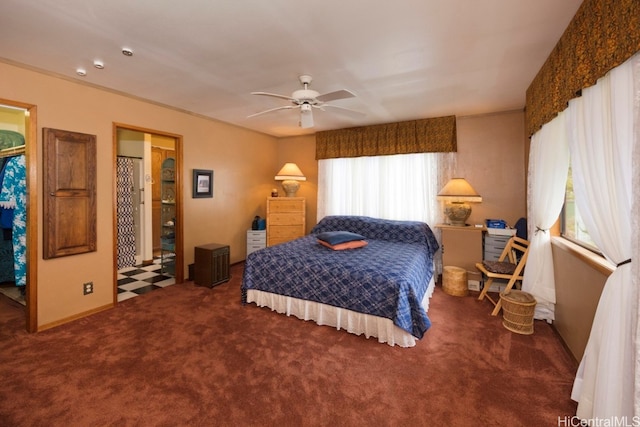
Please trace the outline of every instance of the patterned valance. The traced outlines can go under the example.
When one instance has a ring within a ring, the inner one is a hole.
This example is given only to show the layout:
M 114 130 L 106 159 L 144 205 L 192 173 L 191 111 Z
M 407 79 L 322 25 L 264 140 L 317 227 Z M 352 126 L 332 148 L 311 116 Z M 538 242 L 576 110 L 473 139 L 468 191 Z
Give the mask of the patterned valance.
M 320 132 L 316 133 L 316 159 L 355 157 L 430 152 L 448 152 L 457 151 L 456 126 L 455 116 L 440 117 L 416 120 Z
M 568 101 L 577 96 L 583 88 L 594 85 L 598 79 L 617 66 L 621 64 L 640 50 L 640 0 L 585 0 L 526 92 L 526 105 L 525 114 L 527 135 L 532 135 L 567 107 Z

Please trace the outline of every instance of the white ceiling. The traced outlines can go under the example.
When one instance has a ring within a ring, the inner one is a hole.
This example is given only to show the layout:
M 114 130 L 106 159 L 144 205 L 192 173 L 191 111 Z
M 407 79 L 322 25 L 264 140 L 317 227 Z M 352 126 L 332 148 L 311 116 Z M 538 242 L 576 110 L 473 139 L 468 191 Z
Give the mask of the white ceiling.
M 0 56 L 2 60 L 53 73 L 276 136 L 302 135 L 316 131 L 448 115 L 463 116 L 524 108 L 526 89 L 581 4 L 580 0 L 147 0 L 2 0 L 0 7 Z M 288 104 L 284 99 L 252 95 L 253 90 L 289 95 L 301 87 L 297 76 L 309 73 L 313 78 L 310 88 L 323 93 L 347 88 L 357 96 L 331 103 L 366 114 L 358 119 L 332 111 L 314 110 L 315 128 L 300 129 L 298 110 L 284 110 L 247 119 L 252 113 Z M 123 47 L 130 48 L 135 54 L 128 58 L 121 53 Z M 105 62 L 102 71 L 92 66 L 95 59 Z M 86 68 L 86 77 L 75 75 L 78 67 Z

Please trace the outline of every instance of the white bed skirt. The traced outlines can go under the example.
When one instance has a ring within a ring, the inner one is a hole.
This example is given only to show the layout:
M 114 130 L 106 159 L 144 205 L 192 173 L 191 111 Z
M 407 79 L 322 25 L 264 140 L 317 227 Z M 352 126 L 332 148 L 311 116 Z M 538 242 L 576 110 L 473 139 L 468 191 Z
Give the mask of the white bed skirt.
M 248 289 L 247 294 L 247 303 L 255 302 L 259 307 L 268 307 L 277 312 L 288 316 L 292 315 L 303 320 L 311 320 L 320 325 L 335 326 L 338 330 L 343 329 L 353 334 L 358 335 L 364 334 L 366 338 L 376 337 L 380 343 L 386 343 L 391 346 L 397 345 L 401 347 L 413 347 L 416 343 L 417 338 L 393 324 L 392 320 L 320 303 L 313 302 L 263 291 Z M 428 311 L 429 302 L 434 290 L 435 282 L 432 278 L 422 302 L 424 309 Z

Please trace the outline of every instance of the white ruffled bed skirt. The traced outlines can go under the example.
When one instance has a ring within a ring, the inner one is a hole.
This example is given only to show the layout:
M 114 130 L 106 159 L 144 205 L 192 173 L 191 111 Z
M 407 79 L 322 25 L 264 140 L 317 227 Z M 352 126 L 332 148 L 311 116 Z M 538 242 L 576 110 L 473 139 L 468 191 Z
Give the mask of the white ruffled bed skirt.
M 339 330 L 343 329 L 355 335 L 360 335 L 364 334 L 366 338 L 376 337 L 380 343 L 386 343 L 391 346 L 397 345 L 401 347 L 411 347 L 415 346 L 417 338 L 393 324 L 392 320 L 372 315 L 364 314 L 353 311 L 324 304 L 275 294 L 268 292 L 249 289 L 247 293 L 247 303 L 255 302 L 259 307 L 268 307 L 277 312 L 288 316 L 292 315 L 303 320 L 311 320 L 320 325 L 332 326 Z M 424 309 L 428 311 L 429 301 L 434 291 L 435 283 L 432 278 L 422 302 Z

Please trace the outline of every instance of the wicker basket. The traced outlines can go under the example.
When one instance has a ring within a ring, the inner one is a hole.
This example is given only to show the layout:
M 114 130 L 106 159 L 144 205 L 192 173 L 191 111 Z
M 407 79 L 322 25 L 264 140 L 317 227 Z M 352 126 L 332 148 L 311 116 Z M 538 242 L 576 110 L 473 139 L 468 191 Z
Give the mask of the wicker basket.
M 503 315 L 503 326 L 510 331 L 520 334 L 529 335 L 533 333 L 534 329 L 533 320 L 535 307 L 537 302 L 533 296 L 529 293 L 517 290 L 511 290 L 509 293 L 501 292 L 500 297 L 502 303 Z
M 452 266 L 445 266 L 443 269 L 443 291 L 448 294 L 454 296 L 468 296 L 468 290 L 467 271 L 463 268 Z

